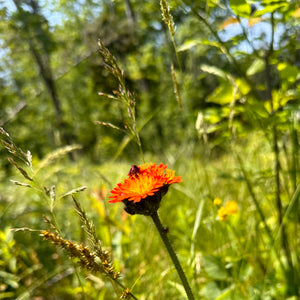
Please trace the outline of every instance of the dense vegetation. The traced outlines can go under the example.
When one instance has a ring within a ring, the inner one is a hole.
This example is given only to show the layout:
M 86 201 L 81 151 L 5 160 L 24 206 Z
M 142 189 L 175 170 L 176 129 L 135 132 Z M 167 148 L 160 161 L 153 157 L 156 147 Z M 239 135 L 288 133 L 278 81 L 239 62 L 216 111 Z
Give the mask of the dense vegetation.
M 186 273 L 196 299 L 300 299 L 299 195 L 300 191 L 299 131 L 300 67 L 300 10 L 298 1 L 267 0 L 147 1 L 126 0 L 122 1 L 70 1 L 6 0 L 0 4 L 0 74 L 0 137 L 3 145 L 0 154 L 0 299 L 117 299 L 121 296 L 142 299 L 183 299 L 185 294 L 177 274 L 153 225 L 148 217 L 125 214 L 122 204 L 108 204 L 109 191 L 124 178 L 133 164 L 139 165 L 145 162 L 162 162 L 182 176 L 183 182 L 172 186 L 162 201 L 159 214 Z M 65 241 L 98 250 L 96 239 L 101 240 L 101 247 L 110 253 L 114 269 L 121 273 L 117 283 L 109 273 L 86 268 L 75 252 L 66 251 Z M 224 217 L 219 210 L 232 200 L 238 204 L 238 212 Z M 59 237 L 46 235 L 47 230 L 58 233 Z

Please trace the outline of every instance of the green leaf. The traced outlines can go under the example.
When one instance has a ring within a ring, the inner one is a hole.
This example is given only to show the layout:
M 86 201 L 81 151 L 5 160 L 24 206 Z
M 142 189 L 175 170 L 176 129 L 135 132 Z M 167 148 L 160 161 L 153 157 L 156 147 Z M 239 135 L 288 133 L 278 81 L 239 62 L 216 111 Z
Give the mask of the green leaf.
M 289 5 L 289 3 L 287 1 L 283 0 L 265 0 L 260 4 L 264 6 L 264 9 L 261 10 L 256 12 L 255 15 L 256 16 L 261 16 L 267 13 L 271 13 L 279 9 L 280 8 L 288 7 Z
M 209 108 L 205 110 L 204 117 L 204 121 L 210 124 L 214 124 L 220 122 L 222 119 L 222 117 L 220 113 L 219 109 L 213 108 Z
M 198 39 L 189 39 L 191 40 L 186 40 L 183 44 L 178 47 L 177 50 L 179 52 L 188 50 L 195 46 L 200 45 L 198 44 L 202 44 L 202 40 Z
M 226 280 L 227 278 L 227 273 L 225 268 L 222 263 L 220 259 L 214 256 L 210 255 L 203 257 L 203 265 L 206 272 L 210 277 L 216 280 Z
M 219 77 L 221 77 L 225 79 L 227 78 L 226 76 L 226 72 L 225 72 L 221 69 L 218 68 L 214 66 L 211 66 L 203 64 L 200 67 L 200 68 L 203 72 L 207 72 L 206 73 L 215 75 Z
M 240 267 L 239 275 L 239 279 L 240 281 L 244 281 L 248 280 L 253 273 L 253 269 L 251 265 L 247 264 L 243 264 L 241 268 Z
M 202 218 L 203 209 L 204 205 L 204 197 L 199 203 L 196 215 L 196 219 L 195 219 L 193 231 L 192 235 L 191 252 L 191 256 L 194 257 L 195 251 L 195 247 L 196 237 L 198 230 L 199 229 Z
M 244 0 L 230 0 L 230 6 L 233 12 L 238 16 L 244 17 L 247 18 L 249 17 L 251 12 L 251 8 L 249 4 Z
M 238 86 L 239 92 L 243 95 L 247 95 L 250 91 L 251 88 L 250 87 L 245 81 L 239 78 L 237 78 L 236 81 L 236 85 Z
M 267 110 L 270 113 L 273 105 L 273 111 L 277 111 L 280 108 L 285 106 L 287 102 L 288 102 L 292 100 L 297 100 L 298 95 L 296 93 L 290 92 L 283 93 L 282 91 L 273 90 L 272 93 L 272 100 L 273 102 L 271 107 L 271 102 L 269 101 L 265 102 L 264 105 Z
M 241 299 L 240 296 L 242 295 L 239 295 L 237 290 L 235 290 L 236 288 L 237 287 L 233 284 L 227 288 L 223 290 L 222 289 L 222 294 L 214 300 L 226 300 L 237 299 Z
M 215 103 L 222 105 L 228 104 L 232 102 L 233 98 L 233 89 L 232 85 L 228 82 L 224 82 L 216 88 L 214 92 L 207 97 L 206 102 L 210 102 Z
M 251 76 L 257 73 L 262 72 L 265 68 L 265 63 L 263 59 L 256 59 L 251 65 L 248 69 L 246 73 L 248 75 L 246 76 Z
M 299 69 L 295 66 L 293 66 L 287 63 L 283 62 L 281 63 L 279 63 L 277 67 L 280 74 L 280 76 L 283 80 L 287 80 L 288 82 L 292 83 L 296 81 L 297 77 L 299 74 Z
M 10 286 L 15 289 L 19 287 L 19 279 L 16 275 L 0 270 L 0 278 L 2 278 L 2 282 L 3 281 Z
M 200 293 L 204 298 L 205 299 L 212 300 L 217 299 L 221 292 L 218 286 L 215 282 L 209 282 L 201 289 Z
M 176 282 L 170 281 L 168 281 L 169 284 L 176 289 L 181 296 L 180 298 L 181 300 L 181 297 L 186 298 L 186 293 L 184 288 L 183 285 Z

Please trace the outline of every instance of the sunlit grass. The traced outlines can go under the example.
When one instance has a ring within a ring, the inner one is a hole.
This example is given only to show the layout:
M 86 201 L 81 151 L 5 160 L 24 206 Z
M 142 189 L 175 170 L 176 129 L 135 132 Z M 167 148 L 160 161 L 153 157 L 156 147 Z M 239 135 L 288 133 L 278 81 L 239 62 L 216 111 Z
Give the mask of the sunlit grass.
M 205 156 L 196 154 L 198 147 L 201 154 L 205 152 L 200 142 L 194 146 L 193 157 L 187 150 L 187 156 L 181 156 L 169 163 L 169 167 L 176 170 L 176 174 L 182 176 L 183 182 L 172 187 L 163 200 L 159 212 L 162 221 L 168 228 L 168 235 L 175 248 L 186 272 L 197 300 L 201 295 L 206 299 L 215 299 L 222 294 L 227 299 L 255 299 L 271 293 L 280 294 L 280 284 L 284 290 L 284 275 L 281 270 L 279 261 L 272 251 L 272 247 L 248 190 L 234 152 L 239 154 L 250 177 L 253 187 L 273 236 L 277 233 L 276 210 L 272 196 L 274 183 L 273 178 L 271 149 L 259 134 L 251 134 L 247 143 L 243 140 L 224 152 L 214 150 Z M 123 179 L 134 162 L 114 162 L 98 166 L 90 163 L 86 158 L 74 163 L 62 158 L 44 167 L 35 179 L 42 186 L 56 186 L 57 197 L 53 206 L 53 213 L 60 230 L 67 239 L 85 243 L 87 238 L 74 211 L 73 201 L 70 196 L 58 197 L 76 188 L 86 185 L 87 189 L 75 195 L 94 224 L 103 247 L 112 251 L 113 261 L 120 272 L 126 286 L 130 288 L 134 285 L 133 292 L 138 299 L 179 299 L 185 295 L 178 296 L 182 291 L 175 271 L 158 238 L 155 234 L 153 225 L 147 217 L 126 215 L 122 210 L 123 204 L 108 204 L 108 193 L 116 183 Z M 22 259 L 29 260 L 31 265 L 36 266 L 27 277 L 38 286 L 34 292 L 29 285 L 21 280 L 17 289 L 12 286 L 12 293 L 29 292 L 34 295 L 39 295 L 49 283 L 54 288 L 63 284 L 72 287 L 83 285 L 80 291 L 70 289 L 68 293 L 80 298 L 78 294 L 92 295 L 97 289 L 97 279 L 105 286 L 108 293 L 112 293 L 108 283 L 102 278 L 87 276 L 68 261 L 68 257 L 61 251 L 42 239 L 37 231 L 17 231 L 14 235 L 16 248 L 11 252 L 7 267 L 11 271 L 11 260 Z M 25 227 L 34 230 L 41 230 L 47 228 L 42 216 L 51 214 L 49 203 L 36 189 L 10 184 L 9 179 L 25 182 L 22 176 L 16 173 L 9 178 L 2 178 L 1 219 L 2 230 Z M 218 207 L 212 202 L 217 196 L 224 203 L 233 200 L 238 204 L 238 213 L 223 221 L 218 219 Z M 148 161 L 168 163 L 168 158 L 153 155 Z M 71 270 L 69 275 L 53 282 L 53 276 Z M 17 278 L 22 278 L 27 269 L 15 270 Z M 9 249 L 9 245 L 2 242 L 2 254 Z M 38 167 L 40 162 L 34 158 L 33 165 Z M 77 272 L 82 282 L 74 281 Z M 290 235 L 293 229 L 292 223 L 288 228 Z M 104 299 L 115 299 L 107 294 Z M 47 264 L 44 257 L 48 253 Z M 43 280 L 39 285 L 41 273 Z M 6 279 L 3 284 L 8 286 Z

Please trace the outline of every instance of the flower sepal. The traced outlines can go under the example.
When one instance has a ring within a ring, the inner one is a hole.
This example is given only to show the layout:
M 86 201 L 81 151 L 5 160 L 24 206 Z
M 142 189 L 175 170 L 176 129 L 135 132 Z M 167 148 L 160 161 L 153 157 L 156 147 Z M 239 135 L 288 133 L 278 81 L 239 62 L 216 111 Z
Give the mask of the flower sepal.
M 126 199 L 122 201 L 125 205 L 124 209 L 127 213 L 132 215 L 137 214 L 139 214 L 149 216 L 153 215 L 158 209 L 159 208 L 162 197 L 167 193 L 168 189 L 168 185 L 161 187 L 153 196 L 149 196 L 139 202 L 136 202 L 130 201 Z

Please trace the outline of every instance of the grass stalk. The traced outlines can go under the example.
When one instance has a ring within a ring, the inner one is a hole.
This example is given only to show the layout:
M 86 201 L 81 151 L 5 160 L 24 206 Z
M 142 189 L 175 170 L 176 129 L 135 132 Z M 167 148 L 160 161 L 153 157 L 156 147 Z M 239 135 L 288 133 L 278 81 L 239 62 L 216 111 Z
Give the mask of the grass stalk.
M 285 227 L 282 222 L 283 220 L 283 210 L 281 196 L 281 192 L 280 169 L 281 171 L 279 156 L 280 152 L 278 144 L 278 132 L 276 122 L 272 125 L 273 139 L 273 151 L 275 159 L 274 158 L 275 178 L 275 193 L 276 205 L 278 217 L 278 226 L 281 227 L 281 246 L 284 252 L 288 265 L 288 277 L 292 277 L 291 280 L 287 278 L 288 284 L 289 285 L 294 282 L 295 275 L 293 269 L 293 265 L 289 243 L 288 238 Z M 268 99 L 270 102 L 271 111 L 270 112 L 270 118 L 275 117 L 276 112 L 274 108 L 274 102 L 272 93 L 272 89 L 271 70 L 269 59 L 272 55 L 274 50 L 274 33 L 275 29 L 274 18 L 274 12 L 271 15 L 271 29 L 272 27 L 271 36 L 271 40 L 269 48 L 265 56 L 265 64 L 266 86 Z
M 160 0 L 160 6 L 163 20 L 167 26 L 171 37 L 172 43 L 176 57 L 176 58 L 180 71 L 182 71 L 182 68 L 179 56 L 177 49 L 177 47 L 175 41 L 175 37 L 174 39 L 176 28 L 173 19 L 173 18 L 170 12 L 170 9 L 166 1 L 167 0 Z
M 263 274 L 265 274 L 265 271 L 266 267 L 260 257 L 255 257 L 255 260 L 248 255 L 246 250 L 242 242 L 241 243 L 241 238 L 235 227 L 229 221 L 228 223 L 228 227 L 233 235 L 235 239 L 237 242 L 237 251 L 239 256 L 241 256 L 246 259 L 246 260 L 253 268 L 254 270 L 256 264 L 260 267 L 262 275 Z
M 281 197 L 281 193 L 280 172 L 279 149 L 278 144 L 278 134 L 277 129 L 275 124 L 273 128 L 274 148 L 273 149 L 275 156 L 275 170 L 276 192 L 275 190 L 276 196 L 276 205 L 278 213 L 278 223 L 281 228 L 281 243 L 290 269 L 292 269 L 293 265 L 290 250 L 289 243 L 287 235 L 285 226 L 283 223 L 283 211 Z
M 264 228 L 269 240 L 269 245 L 274 245 L 275 239 L 274 239 L 271 231 L 266 221 L 265 215 L 264 214 L 260 206 L 257 198 L 252 186 L 252 184 L 250 180 L 247 172 L 245 168 L 242 160 L 240 156 L 236 153 L 235 152 L 236 157 L 241 169 L 242 173 L 247 185 L 248 190 L 250 194 L 260 218 L 264 225 Z M 275 247 L 271 247 L 272 251 L 273 250 L 277 260 L 278 261 L 283 272 L 286 273 L 286 270 L 280 257 L 280 255 Z
M 128 89 L 125 78 L 123 70 L 119 66 L 117 60 L 103 44 L 100 38 L 98 41 L 99 51 L 104 60 L 105 64 L 105 68 L 116 78 L 119 84 L 119 91 L 113 91 L 113 95 L 109 95 L 105 93 L 100 92 L 99 95 L 104 96 L 108 98 L 118 100 L 124 104 L 125 111 L 126 111 L 130 120 L 130 124 L 125 124 L 125 128 L 129 130 L 130 134 L 134 137 L 139 149 L 139 150 L 144 161 L 144 156 L 141 142 L 138 130 L 137 131 L 136 116 L 136 99 L 134 94 Z M 110 123 L 104 122 L 97 122 L 103 125 Z M 116 128 L 112 123 L 108 126 Z

